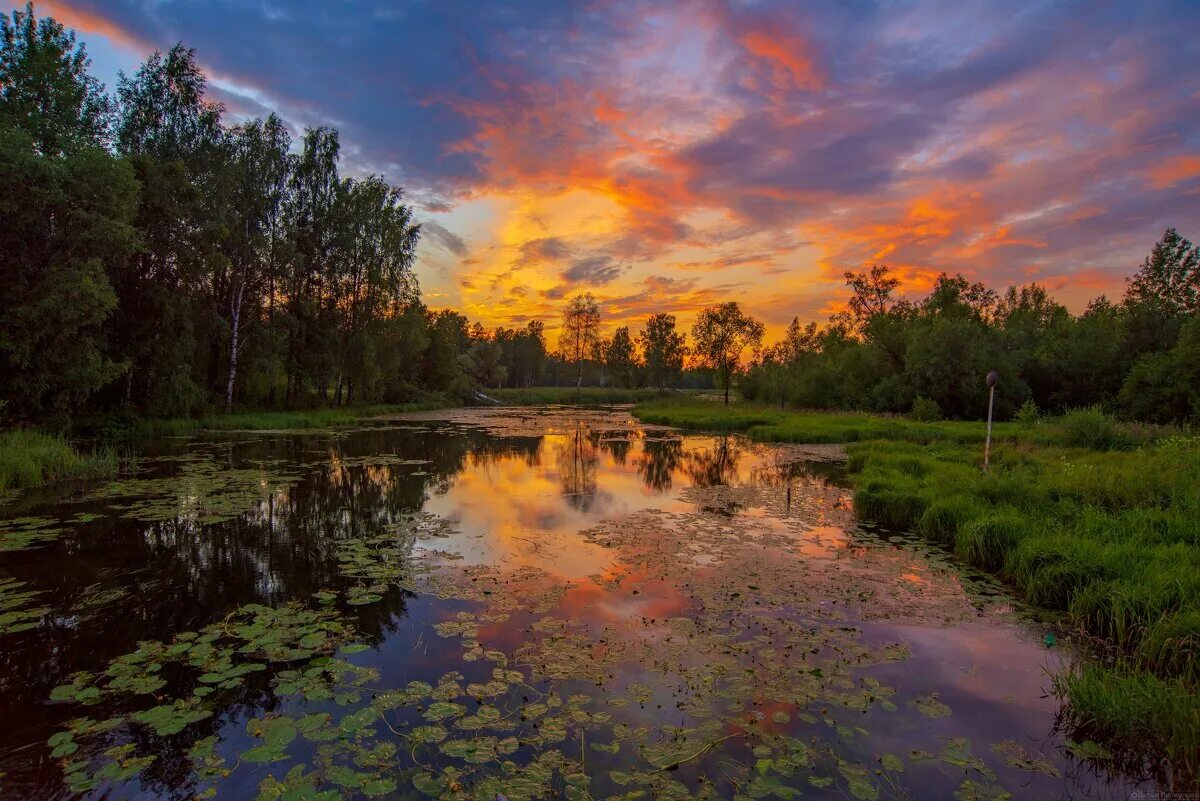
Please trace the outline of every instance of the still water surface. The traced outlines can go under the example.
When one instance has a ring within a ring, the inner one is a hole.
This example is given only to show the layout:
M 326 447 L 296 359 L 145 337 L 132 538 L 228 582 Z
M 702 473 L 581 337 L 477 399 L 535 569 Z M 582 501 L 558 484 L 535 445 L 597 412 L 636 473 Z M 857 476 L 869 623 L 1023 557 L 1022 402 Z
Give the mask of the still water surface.
M 1126 798 L 1135 787 L 1107 775 L 1058 729 L 1048 675 L 1064 657 L 1001 588 L 907 536 L 885 534 L 856 522 L 841 460 L 832 450 L 771 446 L 642 426 L 622 411 L 548 408 L 432 413 L 326 431 L 242 432 L 169 441 L 147 455 L 132 478 L 21 496 L 0 511 L 0 798 L 272 799 L 403 798 L 815 798 L 887 799 Z

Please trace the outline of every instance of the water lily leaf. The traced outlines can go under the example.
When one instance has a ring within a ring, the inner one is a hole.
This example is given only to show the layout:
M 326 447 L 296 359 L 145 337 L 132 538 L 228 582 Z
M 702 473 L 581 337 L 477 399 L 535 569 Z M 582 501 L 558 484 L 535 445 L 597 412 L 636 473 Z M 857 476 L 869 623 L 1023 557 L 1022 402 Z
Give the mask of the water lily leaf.
M 1039 773 L 1056 778 L 1061 775 L 1058 769 L 1051 764 L 1043 757 L 1031 753 L 1013 740 L 1006 740 L 992 745 L 992 750 L 1000 756 L 1007 765 L 1023 770 Z
M 450 717 L 459 715 L 465 711 L 465 707 L 458 704 L 446 701 L 439 701 L 430 705 L 426 710 L 424 714 L 425 719 L 431 721 L 440 721 Z
M 837 764 L 838 769 L 842 776 L 846 780 L 850 794 L 860 801 L 874 801 L 878 798 L 879 792 L 866 768 L 860 764 L 838 759 Z
M 413 787 L 424 795 L 433 796 L 440 795 L 443 789 L 443 783 L 441 779 L 427 772 L 422 771 L 414 775 L 412 782 Z

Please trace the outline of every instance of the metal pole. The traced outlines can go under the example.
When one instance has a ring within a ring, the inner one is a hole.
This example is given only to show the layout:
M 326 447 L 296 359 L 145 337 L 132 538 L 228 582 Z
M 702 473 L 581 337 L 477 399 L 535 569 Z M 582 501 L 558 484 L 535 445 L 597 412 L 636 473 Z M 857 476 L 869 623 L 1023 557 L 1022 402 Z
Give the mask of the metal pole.
M 994 386 L 989 389 L 989 402 L 987 428 L 987 432 L 985 446 L 984 471 L 988 470 L 989 466 L 990 448 L 990 444 L 992 429 L 993 406 L 994 400 Z
M 998 381 L 999 376 L 997 371 L 993 370 L 986 375 L 986 383 L 989 388 L 989 400 L 987 426 L 987 433 L 985 443 L 985 451 L 983 469 L 986 472 L 989 468 L 990 446 L 992 427 L 995 385 Z

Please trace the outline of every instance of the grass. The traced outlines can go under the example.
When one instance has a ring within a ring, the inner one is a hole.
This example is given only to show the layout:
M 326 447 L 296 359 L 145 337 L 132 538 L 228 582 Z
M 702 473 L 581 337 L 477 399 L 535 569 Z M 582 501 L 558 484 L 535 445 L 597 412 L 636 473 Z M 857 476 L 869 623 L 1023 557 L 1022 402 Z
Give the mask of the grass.
M 571 387 L 534 387 L 530 388 L 484 390 L 485 394 L 507 405 L 525 406 L 530 405 L 596 405 L 636 403 L 661 399 L 664 395 L 654 388 L 632 389 L 586 387 L 578 389 Z
M 346 424 L 365 419 L 384 415 L 444 408 L 453 404 L 441 399 L 435 398 L 415 403 L 362 405 L 297 410 L 261 411 L 226 414 L 214 414 L 193 418 L 147 418 L 121 414 L 92 418 L 82 422 L 78 428 L 106 440 L 148 439 L 157 436 L 183 436 L 203 430 L 272 430 L 318 428 Z
M 0 432 L 0 492 L 39 486 L 57 481 L 82 478 L 97 478 L 115 475 L 121 467 L 120 459 L 113 449 L 102 449 L 92 453 L 81 452 L 63 437 L 31 429 L 18 429 Z
M 1147 744 L 1169 754 L 1176 771 L 1195 780 L 1200 767 L 1200 577 L 1200 438 L 1153 428 L 1121 425 L 1097 409 L 1082 410 L 1032 426 L 1005 422 L 995 427 L 990 471 L 981 471 L 983 427 L 980 423 L 916 421 L 859 414 L 787 413 L 744 404 L 729 407 L 687 400 L 638 406 L 633 413 L 648 422 L 745 433 L 763 441 L 847 443 L 858 515 L 887 526 L 914 531 L 953 550 L 961 560 L 999 574 L 1033 603 L 1060 613 L 1069 626 L 1102 646 L 1110 658 L 1058 676 L 1058 688 L 1069 701 L 1069 715 L 1084 730 L 1122 742 Z

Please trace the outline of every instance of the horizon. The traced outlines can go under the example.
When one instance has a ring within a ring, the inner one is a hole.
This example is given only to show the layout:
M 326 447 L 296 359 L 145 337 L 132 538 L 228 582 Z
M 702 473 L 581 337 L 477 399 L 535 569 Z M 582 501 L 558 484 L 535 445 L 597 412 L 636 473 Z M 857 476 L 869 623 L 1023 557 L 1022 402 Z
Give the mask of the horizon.
M 1200 10 L 1186 4 L 1023 4 L 1018 11 L 976 7 L 939 11 L 936 3 L 811 9 L 803 15 L 781 4 L 659 3 L 549 4 L 518 16 L 492 6 L 469 19 L 449 6 L 334 13 L 314 9 L 59 1 L 34 4 L 77 32 L 110 94 L 119 69 L 132 73 L 149 54 L 180 41 L 195 51 L 229 123 L 277 112 L 293 131 L 323 124 L 341 129 L 347 174 L 378 173 L 404 187 L 424 228 L 415 267 L 428 306 L 455 309 L 490 328 L 543 320 L 552 341 L 567 297 L 589 290 L 602 302 L 605 328 L 640 325 L 654 311 L 674 312 L 685 330 L 704 306 L 733 299 L 767 324 L 768 340 L 778 339 L 792 317 L 821 322 L 845 303 L 842 272 L 887 263 L 902 280 L 901 295 L 921 297 L 939 272 L 960 273 L 996 288 L 1038 282 L 1075 312 L 1099 294 L 1116 297 L 1165 227 L 1187 228 L 1200 211 L 1200 78 L 1186 69 L 1198 50 L 1182 21 Z M 392 53 L 407 34 L 426 46 Z

